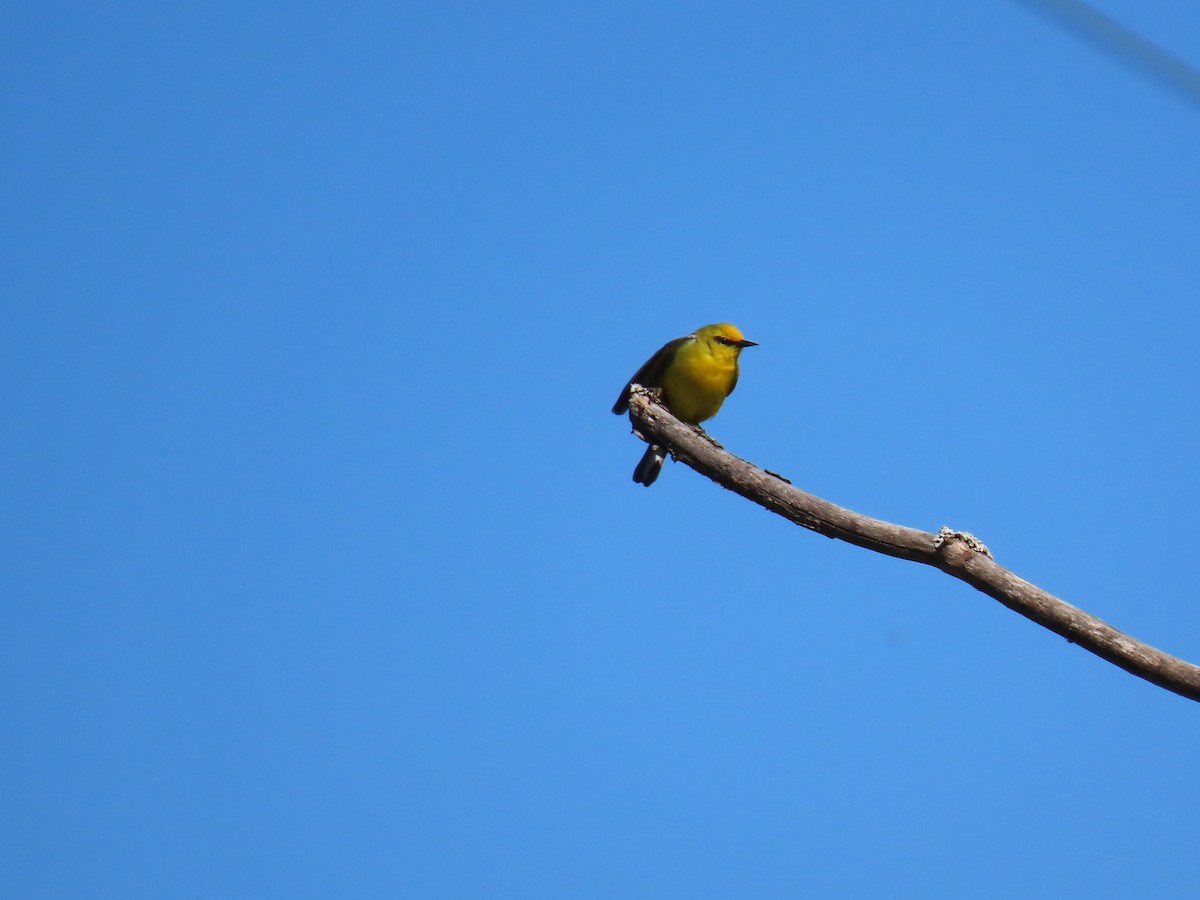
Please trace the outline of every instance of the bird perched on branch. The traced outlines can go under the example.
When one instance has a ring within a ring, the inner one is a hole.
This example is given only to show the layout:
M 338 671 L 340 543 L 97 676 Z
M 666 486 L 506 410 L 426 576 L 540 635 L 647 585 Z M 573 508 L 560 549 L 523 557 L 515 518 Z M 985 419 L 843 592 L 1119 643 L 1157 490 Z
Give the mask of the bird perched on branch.
M 714 416 L 737 384 L 739 355 L 743 349 L 757 344 L 744 338 L 736 327 L 728 323 L 716 323 L 699 328 L 693 333 L 670 341 L 641 366 L 622 391 L 612 410 L 615 415 L 628 411 L 630 391 L 633 384 L 660 389 L 662 402 L 675 417 L 690 424 L 697 424 Z M 633 481 L 650 486 L 657 478 L 667 451 L 651 443 L 633 472 Z

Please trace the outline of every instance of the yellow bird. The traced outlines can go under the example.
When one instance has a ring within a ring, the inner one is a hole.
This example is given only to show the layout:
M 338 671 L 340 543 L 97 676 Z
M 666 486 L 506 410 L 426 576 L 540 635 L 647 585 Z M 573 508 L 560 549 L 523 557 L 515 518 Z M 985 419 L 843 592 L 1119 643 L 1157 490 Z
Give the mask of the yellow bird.
M 681 421 L 695 425 L 716 415 L 725 398 L 735 389 L 738 378 L 738 358 L 743 349 L 758 344 L 744 339 L 740 331 L 730 323 L 716 323 L 699 328 L 693 333 L 670 341 L 641 366 L 622 391 L 612 410 L 615 415 L 628 411 L 631 385 L 635 383 L 650 388 L 660 388 L 663 404 Z M 633 481 L 650 486 L 658 476 L 666 455 L 664 448 L 650 444 L 634 471 Z

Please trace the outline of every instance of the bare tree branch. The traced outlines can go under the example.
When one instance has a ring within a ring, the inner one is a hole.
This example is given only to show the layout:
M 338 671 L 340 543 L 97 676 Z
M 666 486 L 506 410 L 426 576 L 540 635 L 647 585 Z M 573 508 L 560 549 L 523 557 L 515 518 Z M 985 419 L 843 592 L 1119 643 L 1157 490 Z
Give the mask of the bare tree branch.
M 1200 668 L 1126 635 L 1096 617 L 1056 597 L 994 562 L 985 546 L 970 535 L 944 528 L 937 534 L 874 519 L 839 506 L 794 487 L 783 478 L 728 453 L 700 431 L 676 419 L 646 390 L 636 386 L 630 401 L 630 417 L 636 433 L 645 440 L 666 447 L 679 460 L 723 486 L 801 526 L 880 553 L 933 566 L 973 586 L 1013 610 L 1133 674 L 1187 698 L 1200 701 Z

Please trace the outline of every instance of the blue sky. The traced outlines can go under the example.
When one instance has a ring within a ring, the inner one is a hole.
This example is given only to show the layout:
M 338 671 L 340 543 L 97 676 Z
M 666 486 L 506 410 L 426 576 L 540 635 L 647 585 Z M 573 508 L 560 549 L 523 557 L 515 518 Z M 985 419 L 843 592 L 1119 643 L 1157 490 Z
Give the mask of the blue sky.
M 913 527 L 970 529 L 1016 572 L 1166 651 L 1200 661 L 1191 512 L 1197 505 L 1200 110 L 1014 1 L 900 3 L 829 4 L 38 4 L 5 12 L 2 282 L 4 625 L 0 639 L 0 877 L 8 897 L 1194 897 L 1200 720 L 1196 705 L 1127 675 L 945 576 L 805 533 L 670 462 L 650 491 L 629 481 L 642 446 L 608 410 L 620 385 L 660 343 L 710 321 L 731 320 L 761 345 L 745 353 L 740 387 L 708 429 L 730 449 L 835 502 Z M 1100 8 L 1192 63 L 1200 63 L 1200 7 L 1177 0 L 1104 0 Z

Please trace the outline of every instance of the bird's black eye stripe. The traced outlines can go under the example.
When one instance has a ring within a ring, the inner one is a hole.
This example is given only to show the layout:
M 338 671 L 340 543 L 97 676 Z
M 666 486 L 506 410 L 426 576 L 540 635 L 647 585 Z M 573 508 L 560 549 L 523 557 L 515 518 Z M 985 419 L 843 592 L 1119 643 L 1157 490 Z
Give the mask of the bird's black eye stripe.
M 716 336 L 715 340 L 723 344 L 728 345 L 733 345 L 737 343 L 737 342 L 723 336 Z

